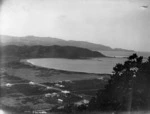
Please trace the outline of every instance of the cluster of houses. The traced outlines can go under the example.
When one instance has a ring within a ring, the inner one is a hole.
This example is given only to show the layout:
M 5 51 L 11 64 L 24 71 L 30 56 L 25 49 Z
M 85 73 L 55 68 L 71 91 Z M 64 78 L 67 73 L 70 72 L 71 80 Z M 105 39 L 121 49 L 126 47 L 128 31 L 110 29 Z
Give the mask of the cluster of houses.
M 50 110 L 51 112 L 51 108 L 50 109 L 36 110 L 30 111 L 26 111 L 24 112 L 29 113 L 32 114 L 30 113 L 35 114 L 47 114 Z M 74 106 L 78 106 L 76 107 L 83 105 L 84 103 L 85 106 L 88 105 L 89 101 L 84 99 L 80 101 L 74 103 Z M 64 109 L 64 108 L 63 104 L 62 106 L 60 106 L 56 109 L 60 110 Z M 62 99 L 58 99 L 58 100 L 61 104 L 63 101 Z
M 60 95 L 59 94 L 54 92 L 55 93 L 47 93 L 46 92 L 45 97 L 59 97 Z
M 56 87 L 59 87 L 62 88 L 66 86 L 56 83 L 58 84 L 55 84 Z
M 47 93 L 43 95 L 46 97 L 53 97 L 51 98 L 56 97 L 57 99 L 57 101 L 61 106 L 60 105 L 57 109 L 59 110 L 64 108 L 64 107 L 62 103 L 64 102 L 63 99 L 60 98 L 60 95 L 62 94 L 54 92 L 52 93 Z M 52 109 L 45 110 L 47 109 L 42 109 L 44 110 L 39 110 L 29 111 L 25 111 L 26 113 L 39 114 L 46 114 Z M 83 104 L 85 104 L 85 105 L 89 103 L 89 101 L 84 99 L 85 100 L 78 101 L 80 102 L 76 102 L 75 101 L 74 106 L 79 106 Z M 59 83 L 54 84 L 54 86 L 60 88 L 64 88 L 66 86 L 62 85 L 62 81 L 57 82 Z M 60 89 L 60 92 L 64 95 L 66 96 L 71 93 L 70 91 L 66 90 L 62 90 Z M 5 85 L 6 87 L 10 87 L 14 85 L 10 83 L 6 83 Z M 36 83 L 32 81 L 31 81 L 29 82 L 28 83 L 28 84 L 33 85 L 37 84 Z M 53 89 L 53 87 L 48 86 L 46 87 L 45 85 L 46 89 Z M 67 82 L 71 83 L 73 81 L 67 80 L 64 81 Z

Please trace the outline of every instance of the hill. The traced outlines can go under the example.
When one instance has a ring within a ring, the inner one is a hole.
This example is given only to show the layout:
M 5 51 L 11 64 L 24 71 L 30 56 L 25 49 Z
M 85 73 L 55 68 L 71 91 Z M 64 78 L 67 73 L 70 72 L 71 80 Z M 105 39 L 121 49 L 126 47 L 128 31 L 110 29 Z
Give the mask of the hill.
M 76 41 L 70 40 L 68 41 L 56 38 L 46 37 L 29 36 L 23 37 L 18 37 L 10 36 L 2 35 L 0 36 L 2 44 L 0 45 L 14 45 L 21 46 L 25 45 L 32 46 L 37 45 L 50 46 L 54 45 L 65 46 L 73 46 L 77 47 L 86 48 L 91 50 L 100 51 L 100 50 L 107 51 L 132 51 L 134 50 L 128 50 L 119 48 L 115 49 L 112 49 L 111 47 L 99 44 L 92 43 L 83 41 Z
M 92 51 L 88 49 L 76 47 L 70 46 L 56 46 L 58 45 L 50 46 L 42 46 L 38 45 L 34 46 L 20 46 L 8 45 L 10 46 L 6 46 L 0 47 L 0 57 L 3 56 L 12 57 L 27 58 L 61 58 L 78 59 L 86 58 L 97 57 L 105 57 L 104 55 L 99 52 L 95 51 Z

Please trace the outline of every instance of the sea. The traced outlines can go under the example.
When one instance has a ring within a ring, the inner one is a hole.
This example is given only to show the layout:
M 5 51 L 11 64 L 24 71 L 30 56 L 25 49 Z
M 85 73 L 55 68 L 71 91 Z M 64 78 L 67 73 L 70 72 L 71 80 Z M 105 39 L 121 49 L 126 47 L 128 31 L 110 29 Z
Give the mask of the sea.
M 128 59 L 126 58 L 134 53 L 137 53 L 138 56 L 143 56 L 144 58 L 144 60 L 145 62 L 150 55 L 150 52 L 134 52 L 116 51 L 99 51 L 105 55 L 111 57 L 109 58 L 100 58 L 82 59 L 72 59 L 54 58 L 48 58 L 32 59 L 28 59 L 27 62 L 29 62 L 31 64 L 42 67 L 46 67 L 46 68 L 62 70 L 69 71 L 78 72 L 95 73 L 101 74 L 106 73 L 111 74 L 113 71 L 113 66 L 114 68 L 117 63 L 123 63 Z

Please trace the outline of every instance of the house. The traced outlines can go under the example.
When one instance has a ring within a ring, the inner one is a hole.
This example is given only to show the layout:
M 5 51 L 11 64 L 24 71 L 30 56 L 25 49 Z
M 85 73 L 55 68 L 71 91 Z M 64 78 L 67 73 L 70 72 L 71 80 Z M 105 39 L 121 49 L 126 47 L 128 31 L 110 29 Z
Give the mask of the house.
M 63 100 L 62 99 L 58 99 L 58 103 L 63 103 Z
M 35 82 L 30 81 L 29 84 L 31 85 L 35 85 Z
M 63 90 L 65 91 L 60 91 L 65 94 L 69 94 L 70 92 L 71 91 Z
M 10 87 L 14 84 L 8 83 L 6 83 L 5 86 Z
M 89 101 L 89 100 L 84 99 L 82 100 L 73 104 L 77 105 L 75 106 L 79 106 L 85 104 L 83 105 L 88 105 Z
M 51 93 L 47 93 L 46 95 L 45 93 L 45 97 L 50 97 L 51 95 Z

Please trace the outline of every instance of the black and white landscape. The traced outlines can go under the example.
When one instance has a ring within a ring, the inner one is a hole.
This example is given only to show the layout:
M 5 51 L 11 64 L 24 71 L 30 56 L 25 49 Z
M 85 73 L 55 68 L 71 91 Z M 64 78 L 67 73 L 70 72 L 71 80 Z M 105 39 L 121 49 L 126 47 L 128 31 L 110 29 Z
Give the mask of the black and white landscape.
M 2 0 L 0 2 L 0 86 L 0 114 L 85 114 L 148 114 L 150 110 L 150 45 L 149 33 L 150 27 L 150 11 L 149 9 L 150 1 L 146 0 L 74 0 Z

